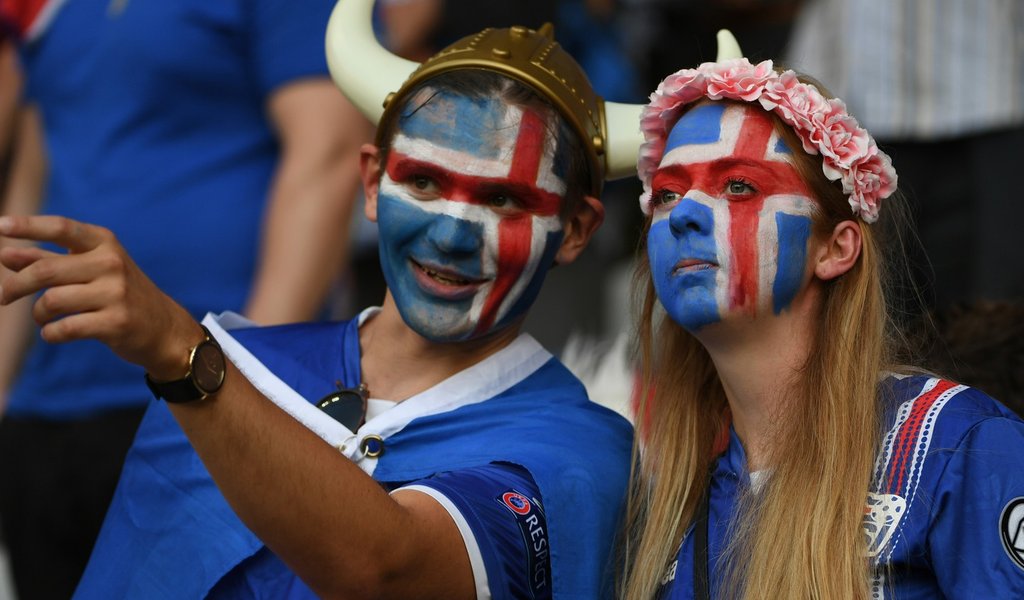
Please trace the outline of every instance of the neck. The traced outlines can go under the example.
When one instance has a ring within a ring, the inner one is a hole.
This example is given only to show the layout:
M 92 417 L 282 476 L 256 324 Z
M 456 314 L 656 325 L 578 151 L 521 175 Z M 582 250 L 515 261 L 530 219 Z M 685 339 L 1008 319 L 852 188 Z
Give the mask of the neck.
M 427 390 L 455 374 L 480 362 L 513 342 L 519 335 L 521 320 L 483 337 L 457 342 L 437 342 L 429 340 L 410 328 L 401 317 L 392 295 L 388 292 L 379 313 L 360 327 L 361 368 L 363 380 L 374 398 L 401 401 Z
M 785 411 L 785 401 L 800 392 L 800 373 L 807 361 L 814 334 L 816 294 L 811 293 L 794 301 L 791 307 L 779 314 L 740 323 L 720 323 L 709 326 L 698 332 L 697 336 L 705 347 L 714 363 L 725 392 L 732 416 L 733 426 L 744 447 L 748 463 L 748 470 L 752 472 L 767 467 L 767 457 L 771 450 L 775 424 Z

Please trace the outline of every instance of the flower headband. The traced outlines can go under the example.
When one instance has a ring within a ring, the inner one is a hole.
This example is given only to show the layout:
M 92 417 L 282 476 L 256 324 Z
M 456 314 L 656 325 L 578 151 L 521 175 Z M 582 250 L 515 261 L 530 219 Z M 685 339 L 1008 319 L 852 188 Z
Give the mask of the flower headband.
M 830 181 L 840 180 L 854 214 L 870 224 L 877 220 L 880 200 L 888 197 L 896 190 L 897 176 L 890 159 L 849 113 L 841 100 L 825 98 L 814 86 L 800 82 L 792 69 L 777 74 L 770 59 L 753 66 L 745 57 L 722 60 L 720 53 L 718 62 L 702 64 L 695 69 L 683 69 L 665 79 L 651 96 L 651 102 L 642 110 L 641 127 L 645 140 L 641 146 L 637 169 L 644 188 L 640 201 L 645 214 L 651 214 L 652 177 L 663 155 L 669 128 L 678 120 L 687 105 L 704 98 L 715 100 L 725 99 L 760 103 L 765 110 L 774 112 L 798 134 L 806 153 L 823 155 L 822 171 Z M 729 34 L 736 56 L 739 48 Z

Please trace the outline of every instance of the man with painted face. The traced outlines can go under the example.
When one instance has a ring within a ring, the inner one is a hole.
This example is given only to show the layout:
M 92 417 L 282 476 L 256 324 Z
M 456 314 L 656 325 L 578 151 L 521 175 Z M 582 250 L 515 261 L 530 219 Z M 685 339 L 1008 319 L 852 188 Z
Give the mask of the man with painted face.
M 147 381 L 158 398 L 143 421 L 86 573 L 78 587 L 77 598 L 326 597 L 520 598 L 597 597 L 609 593 L 607 566 L 628 472 L 631 431 L 624 419 L 588 401 L 581 383 L 519 327 L 549 268 L 575 260 L 603 218 L 599 192 L 605 175 L 626 174 L 633 163 L 638 135 L 614 140 L 608 125 L 624 115 L 635 126 L 639 108 L 606 105 L 592 93 L 581 71 L 544 30 L 492 30 L 467 38 L 420 66 L 385 54 L 366 34 L 370 3 L 343 1 L 336 9 L 328 29 L 328 58 L 339 86 L 372 118 L 381 117 L 377 144 L 364 146 L 361 157 L 367 217 L 379 224 L 381 262 L 389 288 L 382 304 L 349 322 L 257 328 L 230 313 L 198 323 L 147 279 L 107 230 L 57 217 L 0 219 L 0 235 L 53 242 L 70 250 L 66 256 L 30 249 L 5 249 L 0 260 L 17 273 L 3 282 L 0 303 L 42 291 L 33 311 L 48 342 L 95 337 L 147 371 Z M 403 78 L 416 70 L 379 109 L 396 72 Z

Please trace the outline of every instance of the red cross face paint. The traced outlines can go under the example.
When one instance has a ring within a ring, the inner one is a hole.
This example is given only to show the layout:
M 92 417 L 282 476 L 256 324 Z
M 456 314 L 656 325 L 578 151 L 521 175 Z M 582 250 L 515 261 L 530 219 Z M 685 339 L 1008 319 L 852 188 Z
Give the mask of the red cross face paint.
M 559 212 L 566 189 L 563 163 L 556 161 L 558 142 L 555 127 L 542 114 L 491 98 L 472 99 L 452 93 L 425 91 L 413 97 L 399 122 L 379 189 L 378 210 L 381 262 L 386 281 L 405 322 L 423 336 L 436 341 L 464 340 L 485 335 L 521 316 L 534 301 L 564 236 Z
M 769 115 L 755 106 L 727 103 L 707 103 L 688 111 L 669 132 L 664 154 L 652 182 L 653 221 L 648 237 L 648 252 L 656 292 L 671 318 L 691 331 L 734 315 L 778 314 L 788 307 L 804 283 L 808 244 L 815 205 L 810 192 L 791 162 L 791 151 L 777 135 Z

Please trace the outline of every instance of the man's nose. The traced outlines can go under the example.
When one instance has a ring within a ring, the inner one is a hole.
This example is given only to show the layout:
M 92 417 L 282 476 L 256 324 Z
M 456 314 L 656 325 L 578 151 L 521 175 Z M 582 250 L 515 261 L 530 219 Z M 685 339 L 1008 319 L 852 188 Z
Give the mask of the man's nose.
M 670 226 L 674 234 L 678 237 L 685 235 L 700 234 L 706 235 L 712 233 L 714 217 L 711 208 L 697 201 L 684 197 L 672 210 L 669 217 Z
M 482 233 L 483 225 L 464 219 L 448 215 L 441 215 L 436 218 L 429 228 L 428 235 L 432 244 L 441 251 L 447 253 L 470 253 L 478 251 L 482 245 Z

